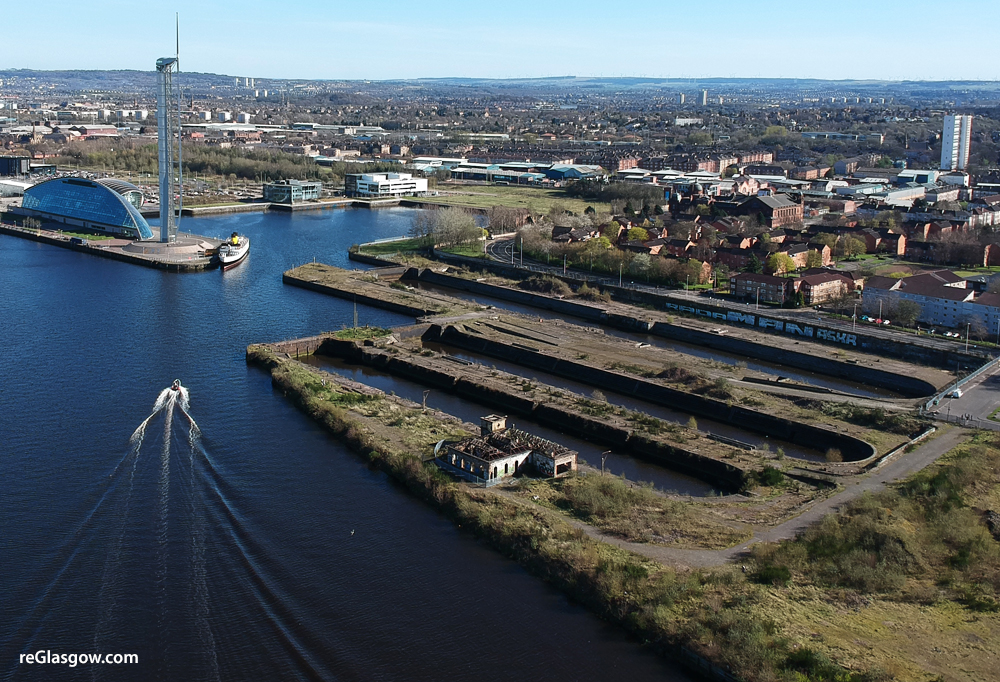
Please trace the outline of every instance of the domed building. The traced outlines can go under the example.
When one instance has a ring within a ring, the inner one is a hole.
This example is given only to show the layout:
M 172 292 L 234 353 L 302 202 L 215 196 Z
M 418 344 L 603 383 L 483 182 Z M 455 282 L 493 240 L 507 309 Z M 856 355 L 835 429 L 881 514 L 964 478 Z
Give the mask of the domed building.
M 153 231 L 139 211 L 143 201 L 141 189 L 127 182 L 113 179 L 95 181 L 81 178 L 57 178 L 34 185 L 25 191 L 21 207 L 12 212 L 74 227 L 113 234 L 124 238 L 143 239 L 153 239 Z

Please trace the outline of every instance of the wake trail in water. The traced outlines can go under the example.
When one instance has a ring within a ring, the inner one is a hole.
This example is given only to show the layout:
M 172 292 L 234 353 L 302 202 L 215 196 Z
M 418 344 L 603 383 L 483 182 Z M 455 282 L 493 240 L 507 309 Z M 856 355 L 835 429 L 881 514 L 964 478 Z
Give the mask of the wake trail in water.
M 197 425 L 187 412 L 185 404 L 178 406 L 190 422 L 188 438 L 189 459 L 190 510 L 192 519 L 191 552 L 192 587 L 191 596 L 197 634 L 208 659 L 209 671 L 208 679 L 220 680 L 216 645 L 209 618 L 210 611 L 206 572 L 205 551 L 206 541 L 205 534 L 204 499 L 198 490 L 195 479 L 195 453 L 201 451 L 200 440 L 201 432 Z

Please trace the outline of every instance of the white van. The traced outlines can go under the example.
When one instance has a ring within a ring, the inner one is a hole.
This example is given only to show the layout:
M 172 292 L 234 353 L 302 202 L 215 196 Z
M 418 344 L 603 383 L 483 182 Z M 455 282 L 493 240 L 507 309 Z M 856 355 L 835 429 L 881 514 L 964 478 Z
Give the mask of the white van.
M 957 388 L 950 393 L 949 392 L 949 397 L 954 398 L 961 398 L 963 394 L 961 389 Z

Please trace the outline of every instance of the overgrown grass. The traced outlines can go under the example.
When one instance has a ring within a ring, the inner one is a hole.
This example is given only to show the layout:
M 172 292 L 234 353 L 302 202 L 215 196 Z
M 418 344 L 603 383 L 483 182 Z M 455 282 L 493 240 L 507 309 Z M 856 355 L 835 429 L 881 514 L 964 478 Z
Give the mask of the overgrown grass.
M 728 527 L 707 516 L 692 514 L 690 506 L 678 501 L 671 500 L 656 492 L 650 484 L 635 484 L 622 477 L 588 474 L 555 481 L 550 484 L 555 493 L 551 501 L 558 507 L 581 519 L 617 536 L 636 542 L 655 542 L 706 547 L 727 547 L 749 538 L 749 532 Z
M 1000 609 L 1000 543 L 992 536 L 982 513 L 975 508 L 985 494 L 987 501 L 1000 485 L 1000 450 L 993 434 L 976 436 L 976 442 L 954 452 L 946 462 L 927 469 L 891 489 L 853 501 L 840 515 L 830 515 L 795 541 L 755 546 L 752 553 L 758 574 L 766 576 L 787 572 L 796 583 L 853 589 L 860 593 L 879 594 L 890 600 L 930 603 L 943 598 L 964 604 L 970 610 L 993 611 Z
M 898 412 L 889 412 L 881 408 L 870 408 L 862 407 L 852 403 L 844 403 L 824 402 L 821 408 L 824 414 L 839 419 L 861 426 L 877 430 L 908 436 L 915 436 L 921 429 L 923 422 L 907 414 Z

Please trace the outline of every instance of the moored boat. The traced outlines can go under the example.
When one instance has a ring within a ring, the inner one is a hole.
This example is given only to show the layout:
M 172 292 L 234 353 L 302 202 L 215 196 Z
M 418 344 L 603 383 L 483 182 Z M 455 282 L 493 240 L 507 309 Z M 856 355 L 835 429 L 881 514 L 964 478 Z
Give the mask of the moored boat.
M 237 265 L 243 261 L 249 253 L 250 241 L 247 236 L 233 232 L 230 238 L 220 245 L 217 252 L 217 257 L 222 270 L 227 270 Z

